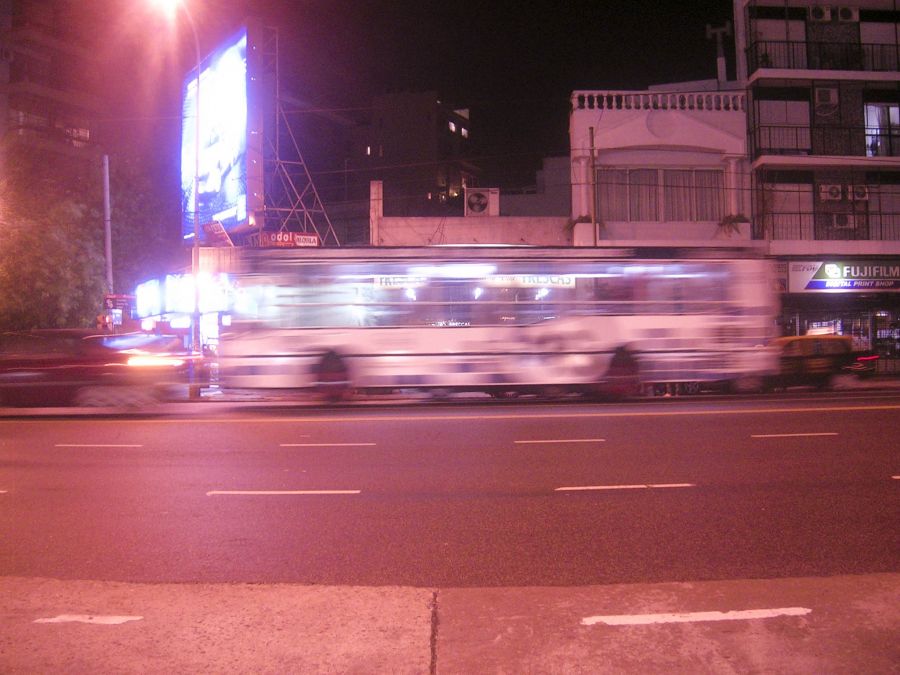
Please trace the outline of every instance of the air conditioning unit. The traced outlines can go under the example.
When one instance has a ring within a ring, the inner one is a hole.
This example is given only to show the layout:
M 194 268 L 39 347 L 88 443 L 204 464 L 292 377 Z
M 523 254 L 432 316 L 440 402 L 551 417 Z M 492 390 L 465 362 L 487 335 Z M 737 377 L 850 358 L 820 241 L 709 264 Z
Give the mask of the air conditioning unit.
M 864 185 L 847 185 L 847 193 L 852 201 L 867 201 L 869 198 L 868 186 Z
M 823 6 L 814 6 L 808 8 L 808 20 L 814 22 L 831 22 L 831 8 Z
M 819 184 L 819 197 L 821 201 L 835 201 L 843 199 L 843 192 L 841 184 Z
M 837 213 L 832 215 L 832 225 L 833 229 L 844 229 L 842 230 L 856 229 L 857 224 L 856 222 L 856 218 L 853 214 Z
M 814 94 L 814 98 L 816 107 L 837 105 L 838 101 L 838 89 L 835 87 L 816 87 Z
M 464 216 L 499 216 L 499 188 L 467 188 L 465 190 L 465 205 Z
M 840 7 L 837 11 L 839 22 L 859 22 L 859 11 L 857 8 L 845 7 Z

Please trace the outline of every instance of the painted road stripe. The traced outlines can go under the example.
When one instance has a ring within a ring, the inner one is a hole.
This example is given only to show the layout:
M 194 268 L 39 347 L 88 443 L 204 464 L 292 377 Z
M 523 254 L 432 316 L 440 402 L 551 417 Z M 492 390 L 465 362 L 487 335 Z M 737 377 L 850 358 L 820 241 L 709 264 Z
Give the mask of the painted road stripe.
M 899 475 L 892 476 L 892 479 L 896 480 L 900 480 L 900 475 Z
M 360 494 L 362 490 L 262 490 L 254 491 L 248 490 L 214 490 L 206 493 L 207 496 L 252 495 L 261 495 L 265 496 L 280 495 L 353 495 Z
M 555 491 L 589 491 L 618 490 L 643 489 L 678 488 L 695 487 L 697 484 L 689 483 L 673 483 L 671 484 L 633 484 L 593 486 L 572 486 L 555 488 Z
M 376 446 L 376 443 L 372 442 L 354 443 L 346 442 L 348 443 L 284 443 L 280 444 L 280 447 L 369 447 Z
M 5 490 L 0 490 L 0 494 L 5 494 L 9 491 Z
M 591 616 L 581 620 L 582 625 L 588 626 L 600 623 L 612 626 L 643 625 L 669 623 L 678 623 L 766 619 L 784 616 L 802 616 L 811 613 L 812 609 L 799 607 L 733 611 L 723 612 L 715 611 L 709 612 L 671 613 L 624 615 Z
M 66 448 L 138 448 L 145 447 L 141 444 L 57 444 L 53 447 Z
M 73 622 L 104 625 L 115 625 L 133 621 L 143 620 L 143 616 L 121 616 L 111 615 L 107 616 L 89 615 L 58 615 L 57 617 L 36 619 L 33 623 L 64 623 Z
M 777 438 L 800 437 L 838 436 L 838 432 L 807 432 L 805 433 L 793 433 L 771 434 L 752 434 L 750 438 Z
M 580 443 L 603 442 L 607 440 L 603 438 L 595 438 L 591 439 L 552 439 L 530 440 L 515 440 L 514 443 L 519 444 L 544 444 L 567 443 Z
M 751 408 L 735 410 L 722 409 L 706 410 L 647 410 L 631 412 L 555 413 L 543 413 L 531 411 L 515 414 L 402 415 L 388 415 L 378 416 L 368 415 L 287 417 L 275 419 L 264 417 L 220 418 L 214 417 L 193 417 L 181 419 L 148 419 L 139 421 L 143 425 L 188 425 L 207 424 L 218 425 L 231 424 L 246 425 L 256 423 L 281 424 L 314 423 L 347 423 L 348 419 L 358 422 L 383 422 L 394 423 L 400 421 L 521 420 L 550 419 L 599 419 L 649 417 L 724 416 L 770 414 L 787 414 L 825 412 L 856 412 L 900 410 L 900 404 L 887 405 L 794 407 Z M 92 419 L 90 423 L 98 425 L 134 425 L 134 420 Z M 0 425 L 46 424 L 46 420 L 17 419 L 13 420 L 0 419 Z

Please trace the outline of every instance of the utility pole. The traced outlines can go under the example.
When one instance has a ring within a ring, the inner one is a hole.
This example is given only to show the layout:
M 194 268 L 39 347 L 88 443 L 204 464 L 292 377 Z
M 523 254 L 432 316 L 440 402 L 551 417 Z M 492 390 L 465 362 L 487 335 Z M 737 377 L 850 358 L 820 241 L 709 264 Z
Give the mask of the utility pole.
M 589 166 L 591 192 L 590 215 L 593 238 L 593 244 L 595 247 L 599 245 L 599 238 L 596 209 L 597 201 L 597 187 L 596 182 L 595 159 L 596 155 L 595 150 L 595 130 L 592 125 L 589 129 L 590 159 L 590 168 Z
M 102 160 L 103 184 L 104 222 L 105 248 L 106 281 L 107 285 L 107 293 L 114 294 L 112 259 L 111 226 L 110 192 L 109 183 L 109 160 L 108 155 L 103 155 Z

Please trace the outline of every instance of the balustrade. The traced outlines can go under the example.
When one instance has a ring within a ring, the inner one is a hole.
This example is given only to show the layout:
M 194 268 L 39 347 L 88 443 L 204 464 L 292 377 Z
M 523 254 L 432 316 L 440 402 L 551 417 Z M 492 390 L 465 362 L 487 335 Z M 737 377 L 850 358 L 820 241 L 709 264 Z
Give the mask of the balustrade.
M 724 111 L 745 112 L 745 92 L 646 92 L 624 91 L 578 91 L 573 93 L 572 104 L 574 110 L 633 110 L 637 111 L 668 110 L 691 111 Z

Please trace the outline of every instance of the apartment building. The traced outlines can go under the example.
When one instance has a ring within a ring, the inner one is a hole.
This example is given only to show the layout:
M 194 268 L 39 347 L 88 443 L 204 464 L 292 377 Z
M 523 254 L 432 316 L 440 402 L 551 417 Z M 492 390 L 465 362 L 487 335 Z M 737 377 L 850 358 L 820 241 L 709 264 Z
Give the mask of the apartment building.
M 0 0 L 0 149 L 5 154 L 17 148 L 32 149 L 37 148 L 88 156 L 96 140 L 96 121 L 103 111 L 101 101 L 97 96 L 96 65 L 90 52 L 78 44 L 71 31 L 73 13 L 77 12 L 76 3 L 59 0 L 53 2 L 30 0 Z
M 753 201 L 753 238 L 768 242 L 769 254 L 779 261 L 782 273 L 785 333 L 830 332 L 852 335 L 860 347 L 874 348 L 886 355 L 900 357 L 900 73 L 898 69 L 900 10 L 894 0 L 858 0 L 852 5 L 791 1 L 734 0 L 734 14 L 738 71 L 746 79 L 748 102 L 748 143 Z
M 348 163 L 351 197 L 367 197 L 370 180 L 382 180 L 385 213 L 396 216 L 446 214 L 455 209 L 462 215 L 462 197 L 465 186 L 474 186 L 481 169 L 469 160 L 471 124 L 468 110 L 451 107 L 440 100 L 436 92 L 402 92 L 375 96 L 367 123 L 358 128 L 354 139 L 352 155 Z
M 853 336 L 858 349 L 875 349 L 886 357 L 900 358 L 900 73 L 898 69 L 900 10 L 893 0 L 864 0 L 853 6 L 778 0 L 733 0 L 737 82 L 727 82 L 721 62 L 717 80 L 667 85 L 640 91 L 573 91 L 570 139 L 573 182 L 572 201 L 576 245 L 644 243 L 707 245 L 731 240 L 758 250 L 774 259 L 783 308 L 781 331 L 787 334 L 835 333 Z

